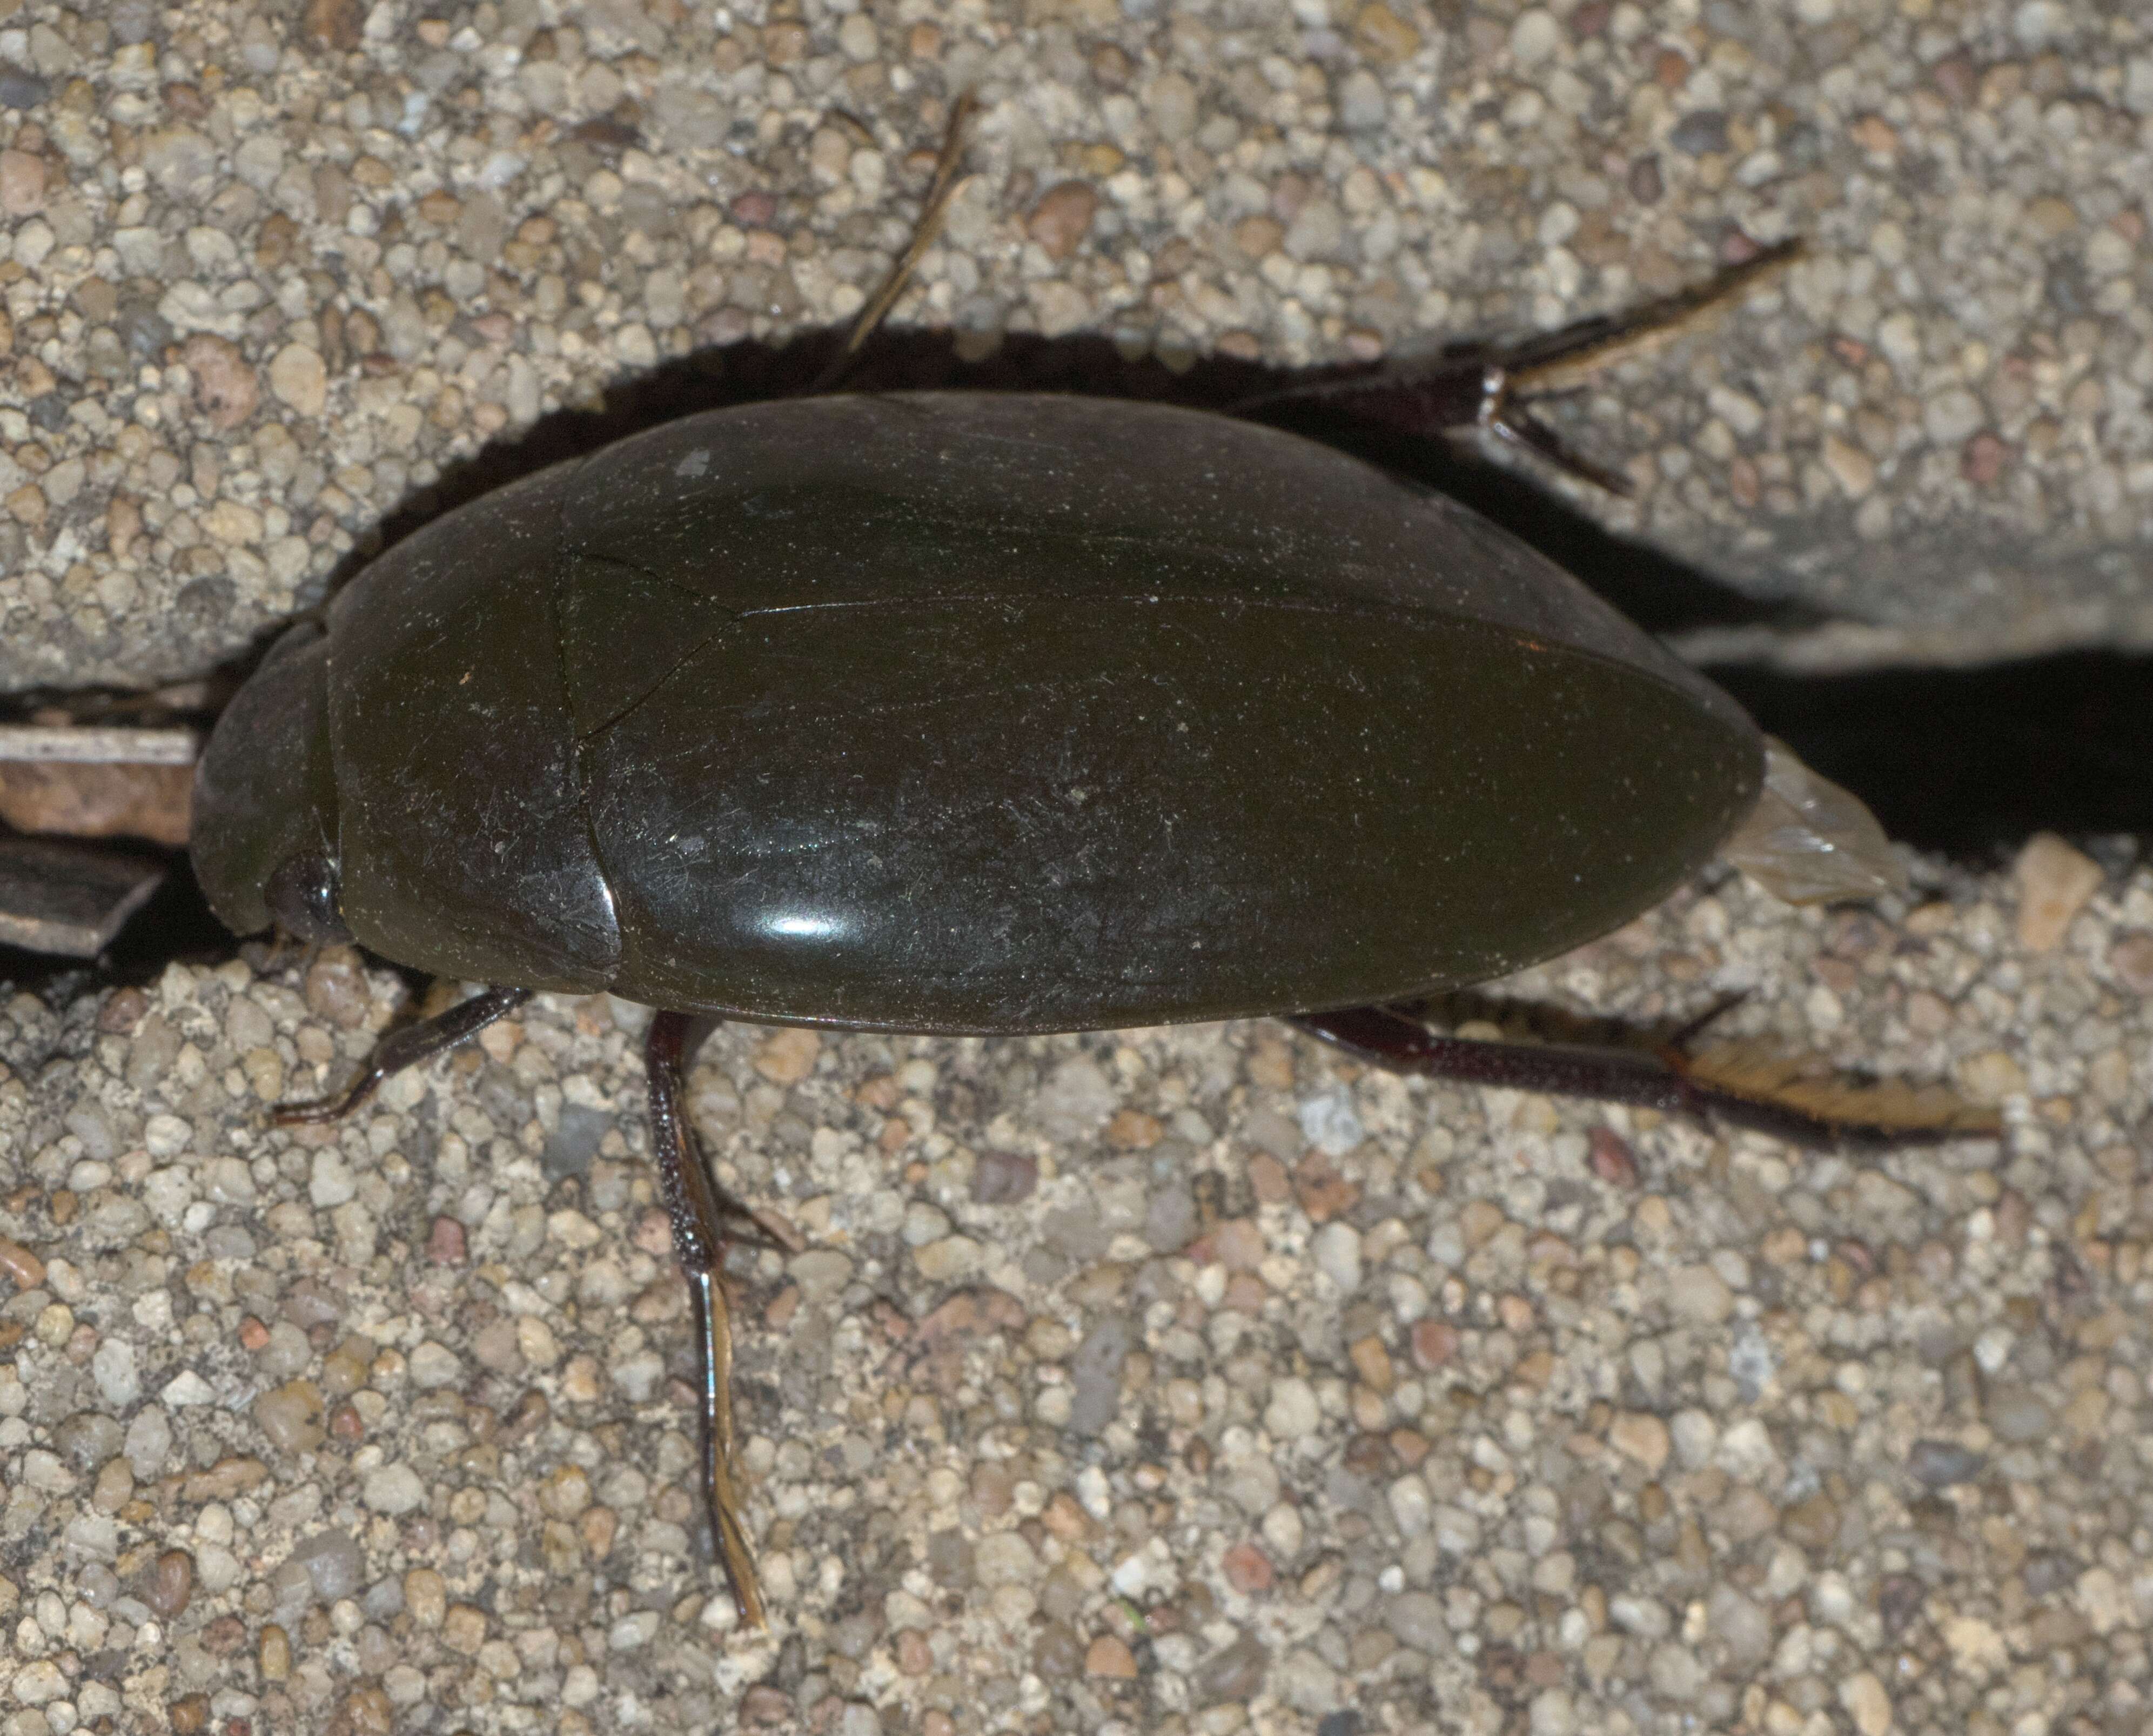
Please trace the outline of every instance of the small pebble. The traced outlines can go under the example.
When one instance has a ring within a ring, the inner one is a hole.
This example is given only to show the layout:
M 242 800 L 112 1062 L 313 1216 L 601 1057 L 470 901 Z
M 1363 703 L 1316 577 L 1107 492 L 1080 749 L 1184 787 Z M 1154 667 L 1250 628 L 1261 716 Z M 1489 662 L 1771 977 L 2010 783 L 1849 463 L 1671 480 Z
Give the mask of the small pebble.
M 1101 1635 L 1092 1642 L 1084 1657 L 1084 1671 L 1088 1676 L 1119 1680 L 1133 1680 L 1138 1672 L 1134 1657 L 1125 1642 L 1112 1635 Z
M 1246 1542 L 1235 1545 L 1226 1551 L 1222 1565 L 1229 1583 L 1244 1594 L 1254 1594 L 1270 1589 L 1275 1576 L 1271 1562 L 1260 1549 Z
M 1682 1267 L 1672 1275 L 1668 1287 L 1669 1303 L 1677 1315 L 1693 1323 L 1714 1326 L 1724 1322 L 1733 1313 L 1734 1297 L 1728 1285 L 1711 1266 L 1699 1265 Z
M 415 1347 L 409 1355 L 408 1367 L 412 1383 L 422 1391 L 454 1385 L 462 1378 L 462 1362 L 456 1354 L 439 1342 L 429 1340 Z
M 1985 1420 L 2000 1439 L 2016 1443 L 2029 1443 L 2046 1439 L 2054 1425 L 2051 1408 L 2034 1392 L 2023 1386 L 1999 1382 L 1990 1385 L 1984 1404 Z
M 302 1379 L 290 1382 L 262 1394 L 254 1403 L 253 1417 L 272 1446 L 284 1453 L 307 1452 L 319 1445 L 326 1435 L 321 1422 L 324 1409 L 323 1396 L 313 1382 Z
M 182 1613 L 192 1599 L 195 1581 L 195 1562 L 191 1555 L 181 1550 L 167 1550 L 158 1555 L 143 1585 L 142 1599 L 158 1614 L 168 1619 Z
M 1828 1495 L 1820 1492 L 1789 1507 L 1782 1515 L 1782 1530 L 1792 1541 L 1810 1549 L 1825 1550 L 1836 1544 L 1842 1519 L 1837 1504 Z
M 538 1484 L 537 1499 L 541 1509 L 552 1518 L 565 1520 L 577 1517 L 592 1504 L 593 1490 L 588 1476 L 580 1466 L 570 1464 L 558 1467 Z
M 2071 923 L 2102 883 L 2104 875 L 2100 865 L 2053 833 L 2041 832 L 2028 841 L 2020 852 L 2013 870 L 2020 896 L 2017 931 L 2020 946 L 2028 952 L 2045 953 L 2059 946 Z
M 2013 456 L 2013 445 L 1993 432 L 1984 430 L 1970 436 L 1961 451 L 1960 473 L 1966 481 L 1980 489 L 1993 488 L 2009 468 Z
M 292 1662 L 292 1653 L 289 1638 L 285 1630 L 276 1623 L 267 1623 L 261 1630 L 257 1647 L 257 1663 L 263 1678 L 272 1683 L 282 1682 L 289 1678 Z
M 1641 1173 L 1631 1146 L 1611 1129 L 1596 1126 L 1588 1135 L 1588 1160 L 1595 1175 L 1610 1185 L 1632 1189 L 1641 1183 Z
M 1876 485 L 1876 469 L 1874 461 L 1860 448 L 1839 437 L 1827 435 L 1823 443 L 1821 456 L 1825 467 L 1849 498 L 1859 501 L 1869 496 Z
M 346 947 L 325 948 L 308 969 L 303 985 L 308 1010 L 340 1028 L 353 1029 L 364 1021 L 370 1005 L 370 993 L 356 955 Z
M 42 160 L 22 150 L 0 150 L 0 211 L 12 217 L 27 217 L 43 208 L 47 174 Z
M 1097 1435 L 1119 1413 L 1122 1375 L 1135 1339 L 1127 1319 L 1117 1315 L 1106 1319 L 1088 1333 L 1071 1359 L 1070 1372 L 1073 1392 L 1067 1425 L 1071 1433 L 1082 1436 Z
M 1895 1723 L 1891 1698 L 1880 1679 L 1872 1672 L 1862 1670 L 1841 1683 L 1838 1698 L 1861 1736 L 1888 1736 Z
M 409 1465 L 394 1464 L 382 1466 L 367 1474 L 362 1484 L 362 1498 L 369 1509 L 394 1516 L 410 1512 L 422 1504 L 426 1497 L 424 1485 Z
M 194 376 L 194 402 L 220 432 L 237 429 L 252 416 L 258 402 L 259 391 L 255 373 L 237 346 L 227 339 L 209 333 L 196 333 L 181 347 L 181 359 Z
M 1410 1336 L 1414 1363 L 1421 1369 L 1432 1372 L 1444 1366 L 1457 1355 L 1460 1337 L 1456 1329 L 1445 1321 L 1423 1319 L 1415 1322 Z
M 1098 205 L 1098 194 L 1089 184 L 1076 181 L 1064 181 L 1048 189 L 1034 206 L 1026 225 L 1027 232 L 1054 261 L 1066 260 L 1076 252 L 1091 227 Z
M 1014 1204 L 1030 1198 L 1037 1186 L 1038 1166 L 1035 1159 L 1017 1154 L 991 1150 L 980 1153 L 975 1165 L 970 1197 L 977 1203 L 985 1204 Z
M 357 1540 L 347 1531 L 332 1527 L 303 1540 L 293 1550 L 289 1560 L 304 1568 L 317 1601 L 326 1605 L 352 1595 L 363 1582 L 366 1559 Z
M 792 1702 L 780 1690 L 762 1683 L 747 1688 L 741 1701 L 741 1720 L 744 1726 L 752 1728 L 768 1728 L 790 1722 L 793 1713 Z
M 1661 1418 L 1647 1413 L 1628 1412 L 1619 1413 L 1610 1427 L 1609 1443 L 1625 1455 L 1636 1461 L 1650 1474 L 1657 1476 L 1665 1465 L 1672 1449 L 1672 1437 L 1667 1424 Z
M 1319 1269 L 1327 1275 L 1341 1294 L 1349 1296 L 1359 1291 L 1362 1280 L 1362 1238 L 1358 1231 L 1343 1222 L 1323 1224 L 1311 1240 L 1311 1252 Z
M 1728 148 L 1728 116 L 1718 109 L 1698 110 L 1684 117 L 1668 135 L 1668 144 L 1677 151 L 1692 157 L 1726 151 Z
M 2120 984 L 2135 994 L 2153 997 L 2153 932 L 2134 930 L 2120 936 L 2109 949 L 2108 964 Z M 6 1258 L 4 1244 L 0 1244 L 0 1266 L 4 1266 Z
M 1952 1487 L 1977 1480 L 1986 1468 L 1986 1456 L 1947 1441 L 1926 1438 L 1915 1442 L 1906 1459 L 1908 1471 L 1920 1482 L 1932 1488 Z
M 1450 1635 L 1439 1599 L 1428 1592 L 1409 1591 L 1390 1598 L 1385 1611 L 1385 1622 L 1399 1642 L 1432 1657 L 1448 1651 Z
M 439 1216 L 434 1219 L 429 1233 L 427 1245 L 428 1258 L 436 1265 L 461 1265 L 467 1256 L 466 1236 L 463 1225 L 452 1217 Z
M 786 1027 L 776 1031 L 760 1045 L 754 1057 L 755 1070 L 776 1085 L 788 1086 L 798 1083 L 812 1072 L 823 1041 L 817 1031 L 802 1027 Z
M 1039 1574 L 1038 1560 L 1031 1545 L 1019 1532 L 1007 1531 L 993 1534 L 981 1540 L 975 1553 L 975 1572 L 978 1583 L 984 1586 L 1029 1584 Z
M 50 86 L 45 79 L 35 76 L 18 67 L 0 62 L 0 108 L 15 110 L 27 110 L 42 107 L 48 99 Z
M 1265 1428 L 1280 1441 L 1295 1441 L 1313 1433 L 1321 1423 L 1322 1415 L 1313 1389 L 1306 1380 L 1289 1377 L 1274 1381 L 1264 1416 Z
M 279 349 L 271 361 L 267 374 L 272 391 L 284 405 L 302 416 L 318 417 L 326 405 L 328 374 L 321 355 L 315 350 L 300 344 L 290 344 Z
M 1199 1701 L 1206 1704 L 1230 1703 L 1244 1704 L 1256 1697 L 1270 1667 L 1270 1651 L 1255 1635 L 1244 1632 L 1229 1645 L 1200 1663 L 1192 1678 L 1192 1685 Z

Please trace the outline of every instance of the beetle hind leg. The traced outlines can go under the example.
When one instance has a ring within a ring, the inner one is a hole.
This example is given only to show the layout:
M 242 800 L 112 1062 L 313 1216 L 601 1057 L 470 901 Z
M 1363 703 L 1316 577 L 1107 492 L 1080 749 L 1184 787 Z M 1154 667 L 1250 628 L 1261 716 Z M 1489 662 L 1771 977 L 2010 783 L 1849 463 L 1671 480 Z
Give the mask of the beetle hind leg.
M 730 1315 L 720 1267 L 728 1243 L 740 1240 L 742 1220 L 754 1229 L 756 1239 L 771 1240 L 747 1207 L 715 1185 L 685 1112 L 684 1053 L 690 1015 L 661 1011 L 654 1016 L 644 1045 L 653 1148 L 676 1258 L 689 1284 L 697 1324 L 701 1423 L 701 1475 L 714 1544 L 743 1626 L 759 1630 L 766 1626 L 758 1576 L 730 1468 L 734 1429 L 730 1392 Z
M 1800 257 L 1803 243 L 1794 238 L 1772 246 L 1695 285 L 1616 314 L 1595 316 L 1508 346 L 1473 346 L 1434 357 L 1289 387 L 1230 405 L 1229 414 L 1268 417 L 1276 410 L 1332 410 L 1356 421 L 1428 436 L 1483 430 L 1570 475 L 1617 496 L 1631 491 L 1626 477 L 1571 450 L 1531 405 L 1577 388 L 1616 361 L 1654 349 L 1733 303 Z
M 1737 1041 L 1692 1051 L 1688 1041 L 1733 1004 L 1723 1000 L 1653 1049 L 1603 1045 L 1536 1044 L 1463 1038 L 1433 1031 L 1410 1005 L 1372 1005 L 1294 1016 L 1287 1021 L 1366 1061 L 1390 1070 L 1524 1091 L 1622 1103 L 1757 1132 L 1804 1148 L 1865 1148 L 1875 1149 L 1998 1135 L 2001 1126 L 1993 1110 L 1963 1100 L 1946 1087 L 1849 1080 L 1809 1057 L 1782 1056 L 1755 1043 Z

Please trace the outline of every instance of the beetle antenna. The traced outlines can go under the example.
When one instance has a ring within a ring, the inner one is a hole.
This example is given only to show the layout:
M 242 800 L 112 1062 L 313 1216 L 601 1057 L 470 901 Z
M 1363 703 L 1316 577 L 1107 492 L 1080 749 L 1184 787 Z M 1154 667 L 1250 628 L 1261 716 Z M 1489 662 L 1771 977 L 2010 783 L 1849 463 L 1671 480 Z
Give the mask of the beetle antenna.
M 805 395 L 817 395 L 831 390 L 856 362 L 858 354 L 897 302 L 927 251 L 938 237 L 956 185 L 969 125 L 979 105 L 975 93 L 966 89 L 954 102 L 934 174 L 910 242 L 876 291 L 868 299 L 840 349 L 807 389 Z

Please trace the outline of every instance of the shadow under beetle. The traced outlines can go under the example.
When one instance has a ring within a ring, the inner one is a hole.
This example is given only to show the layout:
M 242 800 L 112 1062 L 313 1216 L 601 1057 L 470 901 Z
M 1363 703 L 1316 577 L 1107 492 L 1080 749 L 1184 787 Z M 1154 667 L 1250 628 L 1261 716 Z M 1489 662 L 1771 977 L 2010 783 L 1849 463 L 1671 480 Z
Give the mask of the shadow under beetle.
M 954 392 L 806 397 L 702 414 L 533 476 L 443 517 L 384 554 L 276 649 L 222 716 L 199 770 L 193 859 L 213 909 L 231 928 L 355 941 L 396 964 L 497 985 L 387 1040 L 345 1097 L 283 1117 L 341 1115 L 388 1076 L 468 1037 L 537 991 L 609 992 L 656 1007 L 645 1051 L 659 1179 L 699 1322 L 705 1496 L 742 1620 L 763 1621 L 751 1555 L 732 1485 L 724 1249 L 754 1220 L 712 1182 L 683 1111 L 683 1042 L 691 1015 L 914 1033 L 1028 1034 L 1279 1015 L 1380 1065 L 1717 1116 L 1807 1142 L 1983 1130 L 1957 1111 L 1913 1116 L 1862 1093 L 1804 1103 L 1766 1079 L 1708 1083 L 1679 1055 L 1469 1042 L 1429 1032 L 1411 1003 L 1560 954 L 1646 911 L 1703 864 L 1759 801 L 1765 747 L 1738 705 L 1544 558 L 1457 504 L 1260 422 L 1152 404 Z M 1667 328 L 1788 256 L 1782 247 L 1683 298 L 1501 352 L 1309 389 L 1331 407 L 1427 430 L 1484 426 L 1603 483 L 1531 416 L 1517 388 Z

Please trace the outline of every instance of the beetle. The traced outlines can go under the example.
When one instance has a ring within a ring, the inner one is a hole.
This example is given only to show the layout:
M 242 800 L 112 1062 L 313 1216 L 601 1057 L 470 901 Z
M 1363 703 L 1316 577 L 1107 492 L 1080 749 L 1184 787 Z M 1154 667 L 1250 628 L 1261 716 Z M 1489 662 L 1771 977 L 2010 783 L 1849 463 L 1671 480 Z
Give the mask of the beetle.
M 543 990 L 612 993 L 657 1007 L 646 1041 L 654 1156 L 699 1326 L 703 1484 L 716 1546 L 745 1622 L 763 1616 L 730 1469 L 729 1336 L 720 1260 L 754 1219 L 712 1182 L 682 1110 L 684 1040 L 692 1016 L 899 1032 L 1015 1035 L 1277 1015 L 1381 1065 L 1718 1115 L 1799 1139 L 1982 1130 L 1957 1111 L 1910 1117 L 1854 1097 L 1797 1101 L 1771 1079 L 1713 1083 L 1668 1056 L 1468 1042 L 1430 1032 L 1414 1004 L 1558 954 L 1621 925 L 1697 872 L 1759 802 L 1766 751 L 1739 706 L 1548 561 L 1456 503 L 1264 421 L 1156 405 L 954 391 L 809 396 L 703 413 L 540 472 L 445 516 L 386 552 L 277 646 L 222 715 L 198 770 L 193 863 L 213 909 L 231 929 L 356 942 L 396 964 L 494 986 L 384 1042 L 348 1093 L 281 1116 L 324 1119 Z M 1529 415 L 1524 384 L 1733 294 L 1792 252 L 1783 247 L 1684 298 L 1507 352 L 1313 389 L 1361 414 L 1429 429 L 1480 425 L 1600 481 Z

